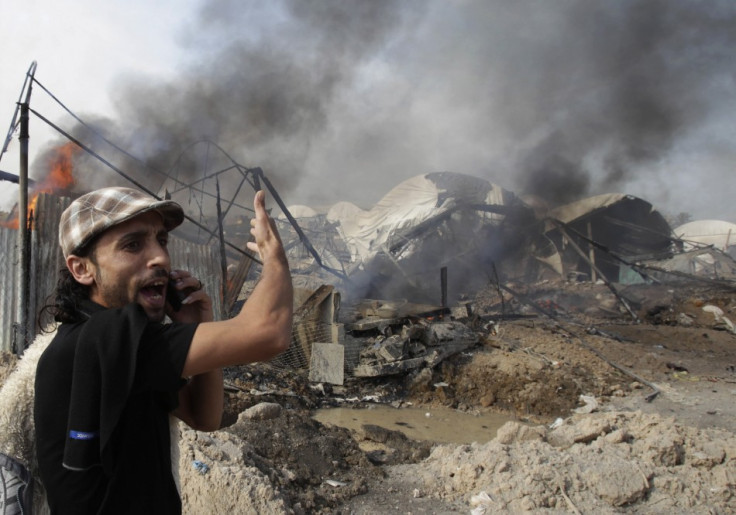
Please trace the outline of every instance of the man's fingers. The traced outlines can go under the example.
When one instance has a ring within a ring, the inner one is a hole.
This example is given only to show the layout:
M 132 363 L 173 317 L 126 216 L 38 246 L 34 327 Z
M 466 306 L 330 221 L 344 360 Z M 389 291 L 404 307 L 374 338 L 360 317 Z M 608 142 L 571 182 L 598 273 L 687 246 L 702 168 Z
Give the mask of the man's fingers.
M 267 258 L 264 254 L 268 254 L 280 247 L 281 243 L 275 223 L 266 210 L 265 201 L 265 192 L 259 189 L 254 198 L 254 206 L 255 216 L 251 220 L 251 226 L 250 233 L 253 238 L 252 242 L 247 243 L 247 248 L 256 253 L 263 259 Z
M 266 214 L 265 207 L 265 192 L 262 190 L 258 190 L 254 198 L 254 209 L 256 217 L 262 216 Z
M 201 300 L 205 300 L 208 296 L 206 292 L 202 289 L 192 289 L 188 294 L 185 299 L 182 300 L 182 304 L 191 304 Z
M 190 274 L 188 271 L 179 269 L 172 269 L 169 275 L 171 279 L 177 280 L 181 280 L 190 276 Z

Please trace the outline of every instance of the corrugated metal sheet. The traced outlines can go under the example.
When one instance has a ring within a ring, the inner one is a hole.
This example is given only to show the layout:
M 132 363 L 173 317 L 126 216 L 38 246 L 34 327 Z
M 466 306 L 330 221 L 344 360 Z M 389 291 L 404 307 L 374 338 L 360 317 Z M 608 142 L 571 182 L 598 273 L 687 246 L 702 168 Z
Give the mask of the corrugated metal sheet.
M 39 314 L 44 305 L 50 302 L 54 293 L 59 271 L 65 266 L 58 242 L 58 222 L 63 211 L 71 203 L 69 198 L 43 194 L 37 200 L 34 227 L 31 237 L 32 256 L 31 261 L 29 299 L 29 342 L 39 330 Z M 0 279 L 1 283 L 0 304 L 0 350 L 13 352 L 15 333 L 14 326 L 19 318 L 17 302 L 19 290 L 17 272 L 17 230 L 0 228 Z M 189 271 L 203 282 L 205 289 L 212 298 L 215 319 L 222 319 L 221 282 L 219 252 L 217 246 L 200 245 L 184 241 L 172 235 L 169 248 L 171 256 L 172 267 Z M 46 325 L 52 321 L 47 315 L 41 317 L 41 324 Z
M 61 213 L 71 202 L 68 198 L 45 194 L 38 195 L 34 213 L 33 230 L 31 234 L 31 260 L 29 274 L 28 315 L 29 326 L 27 330 L 29 343 L 34 338 L 39 329 L 38 314 L 50 295 L 54 292 L 59 270 L 63 264 L 60 248 L 57 242 L 58 223 Z M 20 318 L 19 308 L 17 301 L 20 295 L 17 247 L 18 230 L 0 228 L 0 252 L 3 260 L 0 275 L 2 282 L 2 298 L 0 298 L 0 329 L 1 335 L 0 349 L 4 351 L 13 351 L 17 349 L 15 327 Z
M 0 351 L 12 351 L 14 339 L 14 324 L 17 320 L 15 312 L 16 308 L 17 260 L 16 253 L 18 231 L 0 227 L 0 324 Z
M 42 193 L 38 198 L 32 236 L 32 257 L 31 261 L 29 303 L 30 308 L 29 319 L 32 325 L 28 330 L 31 337 L 30 342 L 41 327 L 45 327 L 54 321 L 47 315 L 43 316 L 41 312 L 43 306 L 52 302 L 59 272 L 65 265 L 62 253 L 58 243 L 58 225 L 61 214 L 70 203 L 70 199 Z

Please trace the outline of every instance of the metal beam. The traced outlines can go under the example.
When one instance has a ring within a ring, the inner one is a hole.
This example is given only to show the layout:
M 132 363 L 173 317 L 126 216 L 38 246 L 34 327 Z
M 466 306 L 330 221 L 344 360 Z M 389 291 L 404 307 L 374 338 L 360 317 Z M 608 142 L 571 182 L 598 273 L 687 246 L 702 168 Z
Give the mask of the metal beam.
M 0 180 L 11 182 L 15 184 L 19 184 L 19 176 L 0 170 Z M 28 185 L 31 186 L 36 182 L 30 178 L 26 178 Z

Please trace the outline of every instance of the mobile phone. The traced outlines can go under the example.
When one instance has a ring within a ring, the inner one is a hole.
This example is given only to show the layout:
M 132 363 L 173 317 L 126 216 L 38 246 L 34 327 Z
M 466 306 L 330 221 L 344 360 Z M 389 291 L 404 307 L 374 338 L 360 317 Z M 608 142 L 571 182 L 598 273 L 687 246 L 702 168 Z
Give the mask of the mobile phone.
M 175 288 L 176 281 L 172 279 L 169 279 L 166 292 L 166 297 L 168 302 L 172 308 L 175 312 L 179 311 L 182 305 L 182 301 L 186 296 L 186 292 L 181 292 Z

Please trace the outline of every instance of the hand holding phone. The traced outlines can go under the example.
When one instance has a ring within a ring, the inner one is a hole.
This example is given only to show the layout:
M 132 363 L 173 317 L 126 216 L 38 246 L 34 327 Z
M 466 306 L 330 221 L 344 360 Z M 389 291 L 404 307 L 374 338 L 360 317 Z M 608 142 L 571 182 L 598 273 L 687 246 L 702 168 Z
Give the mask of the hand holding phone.
M 170 279 L 169 280 L 166 293 L 168 303 L 169 303 L 174 311 L 177 312 L 181 309 L 182 304 L 182 300 L 187 296 L 186 292 L 177 290 L 175 286 L 177 281 Z

